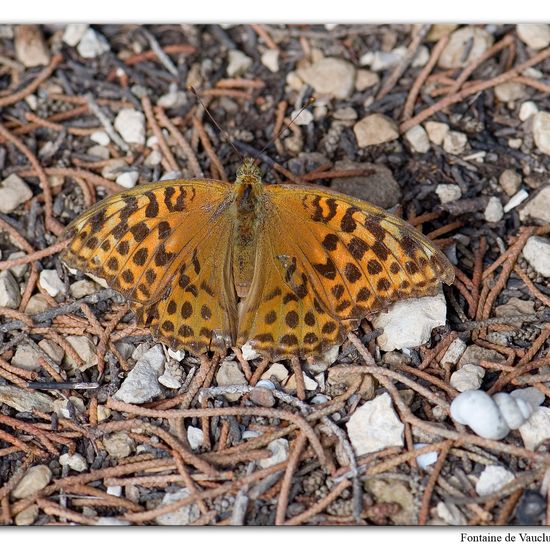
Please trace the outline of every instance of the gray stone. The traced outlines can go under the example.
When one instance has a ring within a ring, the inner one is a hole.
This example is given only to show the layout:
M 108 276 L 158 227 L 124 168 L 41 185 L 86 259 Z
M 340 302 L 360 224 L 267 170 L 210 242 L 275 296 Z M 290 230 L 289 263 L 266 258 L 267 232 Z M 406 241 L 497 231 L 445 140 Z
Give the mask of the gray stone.
M 550 223 L 550 185 L 546 185 L 519 211 L 521 221 L 527 221 L 531 219 L 542 224 Z
M 375 452 L 391 446 L 403 447 L 403 439 L 404 427 L 394 411 L 389 394 L 383 393 L 360 407 L 352 414 L 346 425 L 348 434 L 355 452 L 359 455 Z
M 353 128 L 358 147 L 362 148 L 395 140 L 399 137 L 399 131 L 397 125 L 393 120 L 386 116 L 381 114 L 376 113 L 368 115 L 355 124 Z
M 430 142 L 427 133 L 422 126 L 416 125 L 408 130 L 405 134 L 405 136 L 411 147 L 415 152 L 421 153 L 425 153 L 429 151 L 430 147 Z
M 299 77 L 306 83 L 313 87 L 316 94 L 342 99 L 348 98 L 353 92 L 355 81 L 355 67 L 350 63 L 341 59 L 328 57 L 320 60 L 307 67 L 298 70 Z
M 476 344 L 474 344 L 467 347 L 465 352 L 462 355 L 458 362 L 458 366 L 459 368 L 467 364 L 478 364 L 483 360 L 495 362 L 499 363 L 505 359 L 503 355 L 494 350 L 482 347 Z
M 117 459 L 128 457 L 135 449 L 135 441 L 123 432 L 109 433 L 103 437 L 103 442 L 105 449 L 110 456 Z
M 539 273 L 545 277 L 550 277 L 550 240 L 546 238 L 538 236 L 532 236 L 527 241 L 523 249 L 523 255 L 530 265 Z
M 550 408 L 546 407 L 538 407 L 535 413 L 523 424 L 519 427 L 519 431 L 525 446 L 529 450 L 535 450 L 538 445 L 550 437 Z
M 139 359 L 122 384 L 119 390 L 114 394 L 114 398 L 129 403 L 144 403 L 162 394 L 162 390 L 158 382 L 158 377 L 162 374 L 165 362 L 165 358 L 161 345 L 156 345 L 144 354 Z
M 5 213 L 10 213 L 17 209 L 21 204 L 33 197 L 32 191 L 24 181 L 17 174 L 12 174 L 0 182 L 0 212 Z
M 408 299 L 397 302 L 390 306 L 387 312 L 382 312 L 375 317 L 372 322 L 375 329 L 381 328 L 385 332 L 377 338 L 377 343 L 383 351 L 387 351 L 420 346 L 428 341 L 434 328 L 445 325 L 446 321 L 446 304 L 444 296 L 442 292 L 434 296 L 428 296 L 420 298 Z
M 27 343 L 22 343 L 17 346 L 16 351 L 11 361 L 11 364 L 16 367 L 32 371 L 37 371 L 41 368 L 38 361 L 41 355 L 34 347 Z
M 227 386 L 247 384 L 247 381 L 238 362 L 229 360 L 224 360 L 216 373 L 216 380 L 219 386 Z M 228 393 L 224 395 L 229 402 L 239 401 L 241 395 Z
M 541 23 L 534 24 L 530 23 L 516 24 L 516 31 L 520 39 L 529 47 L 536 50 L 546 48 L 550 43 L 550 25 Z
M 477 27 L 468 26 L 457 30 L 452 33 L 449 41 L 440 56 L 438 62 L 438 66 L 445 69 L 453 69 L 466 67 L 471 61 L 480 57 L 493 43 L 493 36 L 485 30 Z
M 533 116 L 533 135 L 534 141 L 538 149 L 543 153 L 550 156 L 550 112 L 540 111 Z
M 486 370 L 478 365 L 472 364 L 465 364 L 451 375 L 450 380 L 450 385 L 457 390 L 461 392 L 472 390 L 476 390 L 480 388 Z
M 21 300 L 21 295 L 19 285 L 11 272 L 7 270 L 0 272 L 0 307 L 4 307 L 13 309 L 17 309 L 19 307 Z
M 466 135 L 460 132 L 452 131 L 448 131 L 443 140 L 443 149 L 447 152 L 451 154 L 458 155 L 462 153 L 465 149 L 468 142 Z
M 188 525 L 199 519 L 200 515 L 200 508 L 194 503 L 189 505 L 185 505 L 171 512 L 168 512 L 157 517 L 155 521 L 160 525 Z M 160 505 L 167 505 L 189 497 L 191 493 L 186 489 L 180 489 L 175 492 L 165 494 Z
M 39 465 L 29 468 L 23 477 L 16 486 L 11 493 L 12 497 L 16 499 L 21 499 L 31 497 L 46 487 L 52 479 L 52 471 L 45 465 Z
M 144 145 L 146 138 L 145 117 L 142 112 L 131 108 L 127 108 L 121 110 L 116 117 L 114 123 L 114 127 L 124 140 L 127 143 L 131 144 Z
M 334 170 L 343 170 L 360 169 L 365 171 L 364 175 L 351 177 L 339 178 L 335 178 L 331 180 L 331 189 L 363 200 L 366 200 L 382 208 L 388 209 L 401 201 L 401 190 L 390 169 L 383 165 L 367 163 L 357 163 L 345 160 L 335 162 Z
M 250 69 L 253 63 L 252 59 L 241 51 L 233 49 L 229 51 L 228 56 L 229 60 L 227 68 L 227 75 L 232 78 L 240 76 Z
M 0 402 L 8 406 L 13 408 L 19 412 L 31 412 L 35 410 L 46 413 L 53 412 L 53 399 L 46 394 L 36 391 L 32 392 L 13 386 L 0 386 Z
M 95 282 L 91 280 L 87 279 L 81 279 L 70 285 L 70 292 L 73 298 L 78 299 L 82 298 L 89 295 L 96 293 L 101 287 Z
M 109 44 L 104 36 L 90 28 L 88 28 L 84 33 L 78 44 L 77 50 L 80 56 L 88 59 L 97 57 L 110 50 Z
M 29 315 L 33 315 L 44 312 L 44 311 L 48 310 L 50 306 L 48 302 L 44 296 L 40 294 L 34 294 L 29 300 L 25 309 L 25 313 Z
M 438 184 L 435 190 L 435 192 L 438 196 L 442 204 L 443 204 L 455 201 L 461 198 L 462 194 L 461 190 L 459 186 L 455 184 Z
M 16 278 L 22 278 L 28 270 L 28 264 L 23 264 L 8 268 Z M 10 253 L 7 260 L 11 260 L 26 257 L 27 255 L 25 252 L 21 251 Z
M 495 223 L 499 221 L 503 218 L 504 213 L 503 206 L 499 198 L 493 196 L 489 200 L 484 212 L 484 216 L 486 221 L 490 223 Z
M 67 342 L 69 342 L 83 362 L 82 366 L 78 367 L 70 355 L 65 355 L 65 362 L 69 368 L 74 369 L 79 368 L 79 370 L 83 371 L 98 364 L 97 349 L 92 340 L 86 336 L 75 336 L 71 335 L 66 337 Z

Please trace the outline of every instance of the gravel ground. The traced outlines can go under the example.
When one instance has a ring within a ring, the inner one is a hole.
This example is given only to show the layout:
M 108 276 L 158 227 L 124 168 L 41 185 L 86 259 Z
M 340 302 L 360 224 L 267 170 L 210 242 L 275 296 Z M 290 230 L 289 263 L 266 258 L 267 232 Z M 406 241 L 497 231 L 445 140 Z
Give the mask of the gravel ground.
M 4 524 L 319 525 L 547 525 L 550 376 L 550 184 L 550 25 L 233 25 L 82 25 L 0 26 L 0 522 Z M 314 182 L 371 201 L 409 220 L 442 248 L 455 266 L 456 282 L 437 297 L 417 300 L 369 320 L 319 361 L 266 361 L 244 346 L 225 358 L 200 358 L 166 349 L 138 327 L 121 296 L 62 264 L 57 254 L 65 248 L 64 227 L 87 207 L 108 194 L 160 179 L 207 177 L 231 181 L 241 161 L 233 148 L 260 159 L 265 182 Z M 460 424 L 448 408 L 457 395 L 478 400 L 461 408 Z M 205 105 L 221 129 L 205 114 Z

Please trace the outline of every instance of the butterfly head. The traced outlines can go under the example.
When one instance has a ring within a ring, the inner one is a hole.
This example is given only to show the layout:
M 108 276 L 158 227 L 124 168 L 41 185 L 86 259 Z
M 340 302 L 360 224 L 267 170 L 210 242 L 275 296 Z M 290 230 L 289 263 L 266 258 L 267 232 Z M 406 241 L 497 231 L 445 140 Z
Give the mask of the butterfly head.
M 238 184 L 242 183 L 255 184 L 261 183 L 261 173 L 259 168 L 255 160 L 251 158 L 245 158 L 243 162 L 237 171 L 237 175 L 236 182 Z

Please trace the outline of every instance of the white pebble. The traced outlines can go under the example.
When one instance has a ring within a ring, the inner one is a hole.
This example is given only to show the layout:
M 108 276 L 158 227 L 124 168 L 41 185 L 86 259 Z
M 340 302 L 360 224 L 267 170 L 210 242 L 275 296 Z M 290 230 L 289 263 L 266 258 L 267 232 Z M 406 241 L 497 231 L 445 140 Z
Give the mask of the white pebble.
M 530 196 L 526 190 L 521 190 L 509 199 L 510 200 L 504 205 L 503 210 L 505 214 L 518 206 L 526 200 Z
M 44 270 L 40 273 L 39 282 L 41 288 L 45 290 L 50 296 L 55 297 L 59 294 L 64 292 L 65 287 L 58 274 L 56 270 Z
M 430 148 L 430 144 L 427 132 L 426 132 L 422 126 L 416 125 L 408 130 L 405 134 L 406 138 L 410 144 L 413 150 L 419 153 L 426 153 Z
M 89 24 L 76 23 L 66 25 L 62 38 L 63 42 L 70 46 L 75 47 L 80 41 L 89 27 Z
M 198 520 L 200 516 L 200 509 L 196 503 L 186 505 L 182 506 L 173 511 L 165 513 L 157 517 L 155 521 L 158 525 L 173 526 L 177 526 L 188 525 Z M 168 505 L 186 498 L 190 496 L 189 490 L 185 488 L 171 493 L 165 493 L 161 502 L 161 505 Z
M 461 190 L 459 186 L 455 184 L 438 184 L 435 191 L 439 198 L 442 204 L 452 202 L 461 198 L 462 194 Z
M 362 148 L 395 140 L 399 137 L 398 127 L 394 121 L 386 116 L 376 113 L 368 115 L 356 123 L 353 128 L 358 147 Z
M 523 84 L 515 82 L 505 82 L 496 86 L 495 87 L 495 96 L 501 101 L 507 103 L 512 103 L 526 96 L 526 88 Z
M 355 83 L 355 67 L 349 62 L 338 58 L 328 57 L 320 60 L 307 67 L 298 70 L 299 77 L 306 83 L 313 87 L 317 95 L 324 95 L 340 99 L 346 99 L 352 94 Z
M 359 69 L 356 74 L 356 78 L 355 87 L 357 91 L 363 91 L 378 84 L 381 78 L 375 72 L 363 69 Z
M 110 144 L 110 137 L 105 131 L 99 130 L 97 131 L 96 131 L 90 135 L 90 139 L 99 145 L 105 147 Z
M 297 126 L 306 126 L 311 123 L 314 119 L 313 113 L 306 109 L 302 110 L 294 110 L 291 114 L 291 118 Z
M 476 364 L 465 364 L 451 375 L 450 380 L 450 385 L 454 388 L 461 392 L 478 389 L 481 385 L 486 370 Z
M 525 221 L 532 219 L 540 223 L 550 223 L 550 185 L 545 185 L 520 211 L 520 220 Z
M 525 446 L 529 450 L 533 450 L 541 443 L 549 438 L 550 438 L 550 408 L 546 407 L 538 407 L 534 413 L 527 422 L 520 426 L 519 431 Z
M 30 467 L 23 477 L 12 491 L 11 496 L 16 499 L 20 499 L 27 498 L 32 496 L 47 486 L 51 480 L 52 476 L 51 470 L 45 465 L 38 465 Z
M 415 458 L 418 465 L 421 469 L 427 469 L 427 467 L 433 464 L 437 461 L 438 453 L 435 451 L 431 451 L 424 454 L 419 455 Z M 413 448 L 418 449 L 427 446 L 427 443 L 415 443 Z
M 203 445 L 204 441 L 204 435 L 203 431 L 199 428 L 190 425 L 187 429 L 187 438 L 190 446 L 192 450 L 197 450 Z
M 133 188 L 136 184 L 139 178 L 139 171 L 128 171 L 120 174 L 116 179 L 116 183 L 126 188 Z
M 267 445 L 267 449 L 272 453 L 270 457 L 261 459 L 258 462 L 259 466 L 265 469 L 285 461 L 288 457 L 289 453 L 289 444 L 287 440 L 282 438 L 280 438 L 272 441 Z
M 451 154 L 458 155 L 462 153 L 465 149 L 468 142 L 467 140 L 467 136 L 463 133 L 455 131 L 449 131 L 445 136 L 443 142 L 443 149 L 447 152 Z
M 484 212 L 484 216 L 486 221 L 490 223 L 495 223 L 499 221 L 503 218 L 504 212 L 502 204 L 499 198 L 493 196 L 489 200 Z
M 514 475 L 503 467 L 495 465 L 488 465 L 481 474 L 476 484 L 476 492 L 481 496 L 489 495 L 498 491 L 507 484 L 515 479 Z
M 224 360 L 216 373 L 216 380 L 219 386 L 223 386 L 244 385 L 248 383 L 239 363 L 236 361 Z M 226 393 L 224 395 L 227 400 L 231 402 L 239 401 L 240 397 L 240 394 L 234 393 Z
M 282 382 L 287 379 L 289 374 L 288 371 L 284 365 L 280 363 L 273 363 L 268 370 L 267 369 L 261 377 L 262 380 L 268 380 L 272 377 L 279 382 Z
M 238 50 L 230 50 L 228 55 L 229 59 L 227 70 L 227 75 L 230 77 L 237 77 L 243 74 L 252 66 L 253 60 L 242 52 Z
M 520 188 L 522 179 L 520 175 L 516 171 L 509 169 L 505 169 L 499 177 L 499 183 L 500 185 L 507 195 L 511 196 L 515 194 Z
M 174 350 L 170 348 L 167 348 L 167 352 L 169 356 L 179 362 L 180 361 L 184 359 L 186 354 L 184 350 Z
M 433 328 L 445 325 L 446 321 L 446 304 L 444 296 L 442 292 L 437 295 L 399 301 L 389 307 L 387 312 L 380 313 L 373 320 L 374 329 L 382 328 L 385 332 L 377 338 L 377 343 L 383 351 L 387 351 L 420 346 L 429 340 Z
M 77 354 L 83 360 L 83 365 L 79 369 L 83 371 L 98 364 L 97 349 L 92 340 L 87 336 L 75 336 L 71 335 L 66 337 L 67 342 L 73 347 Z M 77 367 L 76 363 L 68 353 L 65 357 L 65 364 L 71 368 L 76 369 Z
M 80 55 L 85 58 L 95 58 L 110 50 L 110 46 L 104 36 L 98 33 L 89 27 L 83 35 L 78 44 L 77 50 Z
M 279 51 L 276 49 L 269 49 L 262 54 L 261 59 L 262 64 L 268 68 L 271 72 L 275 73 L 279 71 Z
M 99 285 L 93 281 L 86 279 L 81 279 L 70 285 L 69 289 L 71 294 L 73 298 L 78 299 L 82 298 L 89 295 L 93 294 L 99 290 Z
M 244 360 L 251 361 L 260 357 L 260 354 L 255 350 L 250 342 L 248 342 L 243 345 L 241 349 Z
M 0 182 L 0 212 L 5 213 L 10 213 L 17 209 L 21 204 L 33 197 L 33 193 L 26 183 L 16 174 L 12 174 Z
M 445 69 L 453 69 L 465 67 L 473 60 L 479 58 L 493 43 L 493 36 L 488 32 L 482 28 L 471 26 L 459 28 L 451 34 L 450 39 L 441 54 L 438 61 L 438 66 Z
M 17 309 L 21 302 L 21 294 L 19 285 L 13 275 L 9 270 L 0 272 L 0 307 L 4 307 L 13 309 Z
M 378 451 L 388 447 L 396 446 L 403 447 L 403 439 L 404 427 L 394 411 L 389 394 L 383 393 L 358 408 L 351 416 L 346 426 L 349 437 L 357 455 L 361 455 Z
M 530 117 L 534 115 L 539 111 L 537 105 L 532 101 L 527 101 L 522 103 L 520 107 L 518 118 L 522 121 L 527 121 Z
M 318 389 L 318 383 L 313 379 L 308 376 L 302 372 L 303 382 L 304 380 L 304 385 L 306 390 L 310 390 L 312 391 Z M 292 374 L 284 386 L 286 390 L 296 390 L 296 375 Z
M 59 457 L 59 462 L 62 466 L 67 465 L 71 469 L 75 471 L 82 472 L 87 471 L 88 465 L 85 459 L 81 454 L 77 453 L 73 454 L 65 453 Z
M 127 108 L 121 110 L 116 117 L 114 122 L 114 126 L 126 143 L 144 145 L 146 140 L 145 117 L 142 112 L 131 108 Z
M 550 277 L 550 240 L 546 238 L 538 236 L 532 236 L 527 241 L 523 249 L 523 255 L 530 265 L 539 273 L 545 277 Z
M 455 338 L 450 344 L 440 362 L 442 366 L 448 363 L 455 366 L 466 349 L 466 344 L 463 340 L 459 338 Z
M 308 370 L 314 373 L 319 373 L 323 372 L 336 361 L 340 352 L 340 346 L 332 346 L 321 355 L 322 356 L 314 358 L 308 365 Z

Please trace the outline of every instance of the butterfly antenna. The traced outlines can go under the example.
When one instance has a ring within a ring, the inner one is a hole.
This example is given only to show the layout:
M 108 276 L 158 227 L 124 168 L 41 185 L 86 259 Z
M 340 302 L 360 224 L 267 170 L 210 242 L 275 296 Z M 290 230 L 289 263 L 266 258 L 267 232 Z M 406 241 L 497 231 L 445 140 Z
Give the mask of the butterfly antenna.
M 272 144 L 280 138 L 285 131 L 289 131 L 294 122 L 299 118 L 302 113 L 316 101 L 315 97 L 311 96 L 295 115 L 291 119 L 288 124 L 282 126 L 275 136 L 268 142 L 260 152 L 260 154 L 264 153 Z
M 226 142 L 231 146 L 238 156 L 242 163 L 244 163 L 244 159 L 240 152 L 233 142 L 229 134 L 225 129 L 221 127 L 210 112 L 198 93 L 193 86 L 189 86 L 189 90 L 193 93 L 204 110 L 212 122 L 219 131 L 223 137 Z

